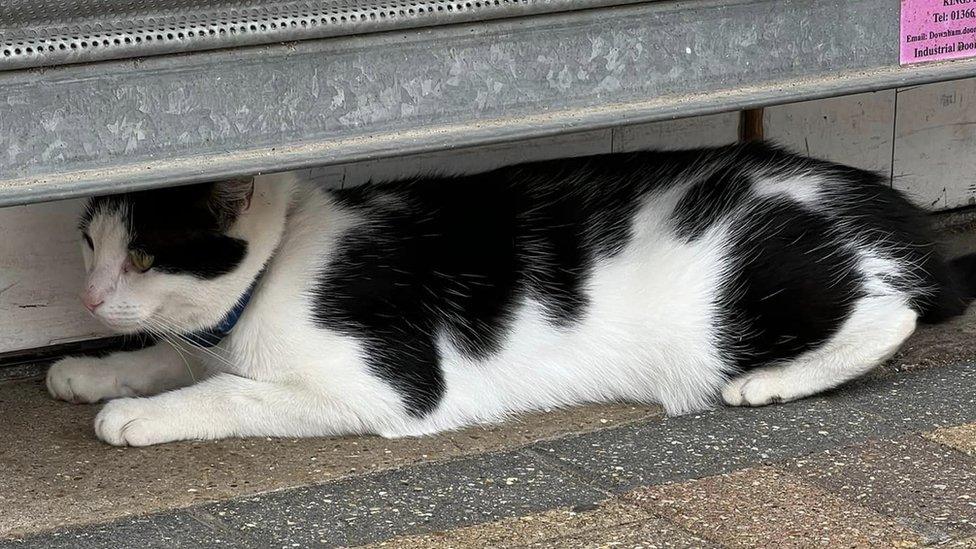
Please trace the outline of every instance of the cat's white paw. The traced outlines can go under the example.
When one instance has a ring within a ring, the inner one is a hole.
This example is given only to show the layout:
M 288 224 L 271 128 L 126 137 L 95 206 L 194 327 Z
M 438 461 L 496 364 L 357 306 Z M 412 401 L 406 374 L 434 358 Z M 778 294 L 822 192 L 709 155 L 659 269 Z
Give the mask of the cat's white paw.
M 785 386 L 784 377 L 777 368 L 765 370 L 756 370 L 730 380 L 722 391 L 722 398 L 725 403 L 732 406 L 760 406 L 792 400 L 796 397 L 790 387 Z
M 106 443 L 117 446 L 145 446 L 178 440 L 172 431 L 171 422 L 160 407 L 148 398 L 125 398 L 108 402 L 98 414 L 94 423 L 96 436 Z
M 120 382 L 119 378 L 112 367 L 95 358 L 63 358 L 49 368 L 46 378 L 47 389 L 54 398 L 75 403 L 91 403 L 118 397 L 135 396 L 133 389 Z

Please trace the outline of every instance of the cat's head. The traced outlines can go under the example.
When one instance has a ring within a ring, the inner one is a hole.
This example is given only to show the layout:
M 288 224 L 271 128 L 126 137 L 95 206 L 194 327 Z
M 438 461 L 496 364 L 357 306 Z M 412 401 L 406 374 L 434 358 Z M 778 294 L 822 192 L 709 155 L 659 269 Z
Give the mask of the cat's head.
M 167 333 L 187 333 L 213 326 L 230 310 L 254 279 L 276 243 L 267 240 L 278 233 L 275 227 L 266 227 L 273 201 L 267 189 L 260 187 L 256 192 L 253 179 L 247 178 L 91 198 L 79 224 L 87 274 L 82 301 L 95 317 L 118 332 L 157 331 Z

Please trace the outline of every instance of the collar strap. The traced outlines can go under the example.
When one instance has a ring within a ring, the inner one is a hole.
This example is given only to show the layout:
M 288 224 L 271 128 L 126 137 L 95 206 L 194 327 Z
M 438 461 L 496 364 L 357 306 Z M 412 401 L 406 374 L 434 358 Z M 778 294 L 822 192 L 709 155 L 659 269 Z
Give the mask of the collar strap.
M 218 324 L 210 328 L 182 335 L 182 339 L 195 346 L 207 348 L 213 347 L 230 334 L 244 312 L 252 297 L 256 286 L 264 273 L 264 268 L 258 274 L 244 293 L 237 302 Z

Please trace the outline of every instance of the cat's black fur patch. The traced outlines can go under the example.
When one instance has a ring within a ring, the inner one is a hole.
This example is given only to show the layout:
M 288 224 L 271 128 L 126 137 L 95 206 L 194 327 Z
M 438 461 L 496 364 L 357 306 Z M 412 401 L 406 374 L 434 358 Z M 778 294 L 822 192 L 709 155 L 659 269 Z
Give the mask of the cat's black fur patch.
M 355 336 L 366 342 L 374 371 L 402 393 L 411 413 L 421 416 L 435 408 L 444 389 L 436 340 L 443 332 L 462 353 L 480 359 L 499 351 L 517 308 L 527 296 L 538 302 L 553 326 L 569 326 L 584 314 L 588 299 L 583 287 L 597 258 L 616 254 L 629 239 L 630 221 L 652 180 L 639 173 L 648 166 L 632 154 L 527 164 L 476 175 L 366 186 L 333 192 L 342 205 L 360 211 L 369 221 L 343 238 L 319 283 L 315 315 L 319 325 Z
M 889 257 L 908 270 L 908 276 L 889 282 L 904 291 L 911 299 L 911 305 L 919 313 L 921 322 L 932 323 L 940 322 L 963 314 L 976 295 L 976 277 L 959 262 L 947 262 L 938 247 L 926 214 L 890 185 L 886 178 L 877 173 L 818 159 L 802 157 L 768 144 L 759 143 L 740 146 L 740 161 L 761 165 L 785 172 L 809 171 L 844 184 L 826 193 L 824 199 L 831 201 L 831 208 L 837 216 L 857 230 L 845 236 L 869 242 L 888 243 L 884 248 Z
M 837 202 L 837 207 L 844 215 L 856 219 L 864 234 L 870 239 L 897 242 L 900 246 L 888 249 L 891 256 L 910 270 L 916 283 L 911 284 L 908 279 L 893 282 L 914 299 L 912 305 L 920 313 L 920 321 L 930 323 L 940 322 L 963 314 L 974 297 L 971 289 L 976 280 L 972 273 L 961 266 L 946 262 L 935 245 L 936 241 L 929 224 L 919 209 L 907 201 L 905 197 L 891 187 L 877 174 L 853 168 L 830 164 L 830 168 L 847 182 L 844 191 L 844 199 Z M 918 285 L 930 288 L 930 292 L 917 292 Z M 828 164 L 813 160 L 826 168 Z
M 861 275 L 855 270 L 856 258 L 852 251 L 831 244 L 831 222 L 821 214 L 808 211 L 784 199 L 765 199 L 768 203 L 754 211 L 741 225 L 744 229 L 734 237 L 728 256 L 733 263 L 720 300 L 722 319 L 717 325 L 727 355 L 736 358 L 735 369 L 744 370 L 793 358 L 824 342 L 837 330 L 850 311 L 854 300 L 860 296 Z
M 215 192 L 221 183 L 202 184 L 92 198 L 80 222 L 81 231 L 86 231 L 93 213 L 98 210 L 124 212 L 131 231 L 130 248 L 146 252 L 154 257 L 153 268 L 162 272 L 189 274 L 202 279 L 212 279 L 233 271 L 246 255 L 247 243 L 243 240 L 228 236 L 224 232 L 235 214 L 229 213 L 226 204 L 221 203 L 219 194 Z
M 741 165 L 729 165 L 717 170 L 693 184 L 679 201 L 672 215 L 675 230 L 678 235 L 689 240 L 697 240 L 710 228 L 725 218 L 737 208 L 749 197 L 751 180 L 744 172 Z

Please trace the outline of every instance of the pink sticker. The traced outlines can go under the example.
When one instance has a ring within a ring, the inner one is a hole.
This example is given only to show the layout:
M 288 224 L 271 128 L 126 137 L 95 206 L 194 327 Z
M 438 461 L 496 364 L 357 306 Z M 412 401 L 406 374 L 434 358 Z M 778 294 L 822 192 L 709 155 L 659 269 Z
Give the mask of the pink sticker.
M 901 31 L 900 60 L 901 64 L 954 59 L 976 56 L 976 0 L 901 0 Z

